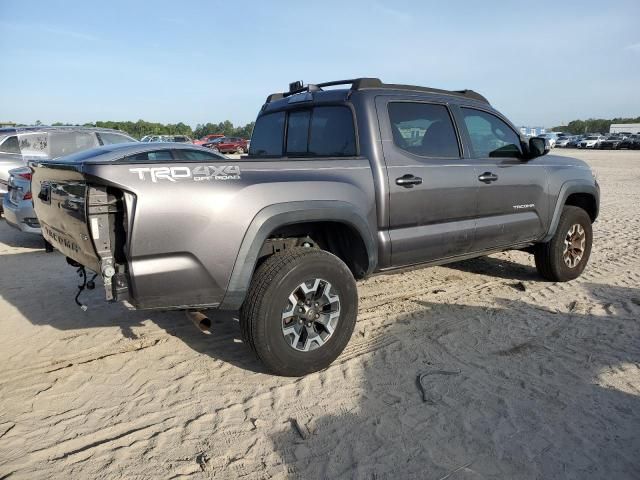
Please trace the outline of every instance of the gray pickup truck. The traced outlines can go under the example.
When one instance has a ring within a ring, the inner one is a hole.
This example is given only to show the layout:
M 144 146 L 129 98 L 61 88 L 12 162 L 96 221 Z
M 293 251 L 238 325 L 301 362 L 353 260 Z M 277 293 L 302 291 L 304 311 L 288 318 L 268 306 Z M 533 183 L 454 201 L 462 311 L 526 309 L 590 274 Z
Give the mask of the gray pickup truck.
M 592 225 L 599 211 L 599 186 L 588 165 L 576 159 L 548 155 L 548 144 L 541 138 L 522 139 L 514 126 L 479 93 L 387 84 L 371 77 L 313 85 L 291 84 L 287 92 L 269 95 L 257 118 L 248 156 L 235 161 L 194 145 L 164 144 L 129 144 L 105 146 L 56 160 L 32 164 L 35 208 L 46 238 L 77 267 L 85 266 L 102 276 L 108 300 L 123 300 L 140 309 L 239 309 L 242 337 L 274 374 L 298 376 L 327 367 L 344 349 L 355 327 L 358 300 L 356 282 L 373 274 L 406 267 L 442 264 L 510 249 L 532 252 L 540 275 L 549 281 L 568 281 L 580 275 L 588 262 L 592 241 Z

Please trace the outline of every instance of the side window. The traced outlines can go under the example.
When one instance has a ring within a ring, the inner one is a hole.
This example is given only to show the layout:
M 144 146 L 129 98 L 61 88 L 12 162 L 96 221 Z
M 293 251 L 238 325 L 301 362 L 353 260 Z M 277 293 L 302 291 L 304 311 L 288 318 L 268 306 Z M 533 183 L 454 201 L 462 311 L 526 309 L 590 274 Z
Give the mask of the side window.
M 18 141 L 17 136 L 11 136 L 7 138 L 6 137 L 5 141 L 0 144 L 0 153 L 21 154 Z
M 48 144 L 49 140 L 47 132 L 40 132 L 38 133 L 27 133 L 18 135 L 20 149 L 23 155 L 31 157 L 40 157 L 48 155 Z
M 103 145 L 117 144 L 121 143 L 134 142 L 134 139 L 125 135 L 107 132 L 99 132 L 98 135 Z
M 352 113 L 349 108 L 341 106 L 314 107 L 311 122 L 308 151 L 311 156 L 353 156 L 357 155 L 354 122 Z
M 197 150 L 181 149 L 177 149 L 173 151 L 174 158 L 177 160 L 184 160 L 198 162 L 203 161 L 218 161 L 225 158 L 221 155 L 217 154 L 214 152 L 208 152 Z
M 145 152 L 134 155 L 127 158 L 128 161 L 137 162 L 150 162 L 169 161 L 174 160 L 172 156 L 171 151 L 167 150 L 159 150 L 157 151 Z
M 289 113 L 287 132 L 287 145 L 286 152 L 288 156 L 302 155 L 306 155 L 307 151 L 309 130 L 309 124 L 311 115 L 309 110 L 305 110 L 301 111 L 294 111 Z
M 486 112 L 469 108 L 461 108 L 462 113 L 464 120 L 471 142 L 474 157 L 478 158 L 491 157 L 519 157 L 522 153 L 519 136 L 503 121 L 499 118 Z
M 460 154 L 458 142 L 452 121 L 446 106 L 442 105 L 412 102 L 390 102 L 388 107 L 394 143 L 397 147 L 416 155 L 427 157 L 459 158 Z
M 50 134 L 49 143 L 50 141 L 50 157 L 55 158 L 71 154 L 83 150 L 89 149 L 98 146 L 97 138 L 93 132 L 56 132 Z
M 277 112 L 275 113 L 267 114 L 259 117 L 254 128 L 251 140 L 249 155 L 260 156 L 282 156 L 283 152 L 283 145 L 285 112 Z

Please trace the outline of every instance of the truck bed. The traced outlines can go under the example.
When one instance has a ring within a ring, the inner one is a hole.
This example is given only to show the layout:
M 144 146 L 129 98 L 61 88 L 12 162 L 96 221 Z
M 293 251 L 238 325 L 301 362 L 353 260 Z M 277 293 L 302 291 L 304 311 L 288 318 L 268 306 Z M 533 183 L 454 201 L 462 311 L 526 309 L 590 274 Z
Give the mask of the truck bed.
M 348 205 L 347 212 L 375 224 L 373 181 L 368 159 L 303 159 L 285 162 L 250 158 L 239 161 L 216 155 L 205 161 L 188 161 L 178 158 L 141 162 L 131 161 L 131 151 L 118 157 L 116 149 L 162 149 L 164 145 L 122 144 L 117 147 L 87 151 L 58 160 L 32 164 L 32 185 L 35 211 L 41 222 L 44 237 L 65 256 L 102 276 L 108 300 L 125 300 L 140 309 L 238 308 L 249 278 L 245 272 L 233 275 L 248 263 L 250 276 L 261 243 L 269 232 L 261 224 L 272 218 L 258 215 L 270 207 L 280 217 L 313 208 L 316 201 L 322 211 L 328 205 Z M 173 151 L 200 147 L 164 144 Z

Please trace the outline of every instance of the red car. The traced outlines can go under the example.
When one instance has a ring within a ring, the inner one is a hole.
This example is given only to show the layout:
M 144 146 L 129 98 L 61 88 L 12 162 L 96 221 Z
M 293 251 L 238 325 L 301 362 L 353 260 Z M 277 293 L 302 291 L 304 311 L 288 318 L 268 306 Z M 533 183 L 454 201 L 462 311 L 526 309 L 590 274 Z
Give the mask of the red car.
M 193 143 L 197 145 L 202 145 L 210 142 L 216 139 L 224 137 L 224 135 L 222 134 L 209 134 L 198 140 L 195 140 Z
M 204 144 L 202 146 L 214 149 L 222 153 L 233 153 L 242 154 L 248 151 L 248 141 L 244 139 L 236 137 L 223 137 Z

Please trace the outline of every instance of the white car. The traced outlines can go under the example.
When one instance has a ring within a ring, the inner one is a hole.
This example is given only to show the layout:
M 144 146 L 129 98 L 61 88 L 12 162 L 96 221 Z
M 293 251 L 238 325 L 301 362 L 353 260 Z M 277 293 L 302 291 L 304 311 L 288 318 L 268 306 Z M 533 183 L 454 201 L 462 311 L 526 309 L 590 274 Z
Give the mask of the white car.
M 541 135 L 538 137 L 546 139 L 549 144 L 550 148 L 554 148 L 558 139 L 558 138 L 557 134 L 553 133 L 546 133 Z
M 585 139 L 578 143 L 577 147 L 580 148 L 592 148 L 594 149 L 598 147 L 598 145 L 606 138 L 603 136 L 587 136 Z

